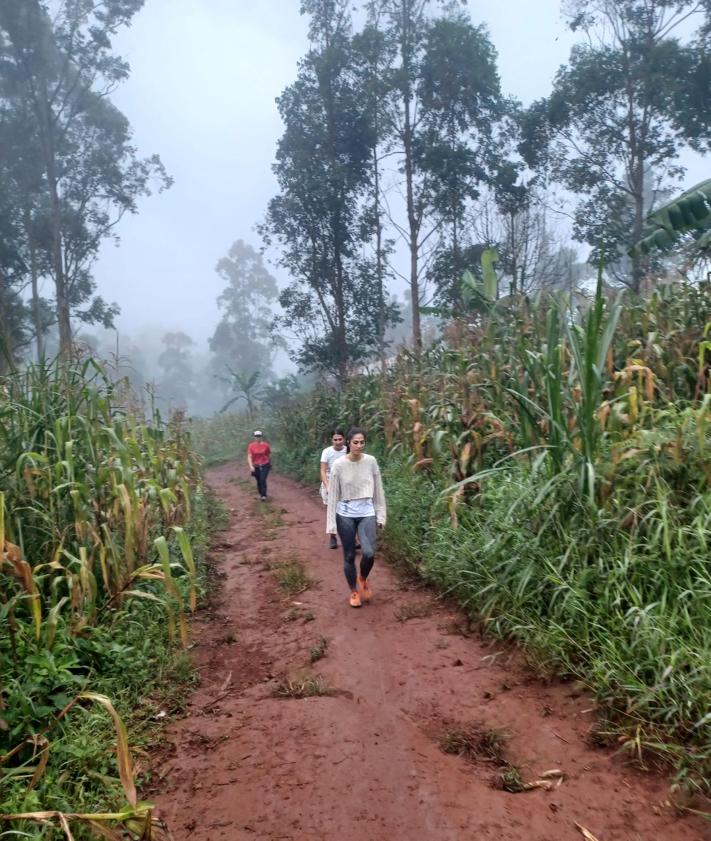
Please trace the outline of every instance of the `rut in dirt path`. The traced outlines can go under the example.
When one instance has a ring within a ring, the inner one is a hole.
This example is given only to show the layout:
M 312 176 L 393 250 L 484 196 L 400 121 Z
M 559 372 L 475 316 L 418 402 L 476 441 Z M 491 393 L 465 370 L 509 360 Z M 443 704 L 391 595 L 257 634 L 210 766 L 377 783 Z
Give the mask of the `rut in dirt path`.
M 592 702 L 569 685 L 543 686 L 509 653 L 469 635 L 463 618 L 425 589 L 407 588 L 379 558 L 371 577 L 375 602 L 358 610 L 349 609 L 340 551 L 329 550 L 324 530 L 324 510 L 319 497 L 288 479 L 270 477 L 270 503 L 259 503 L 240 463 L 211 469 L 207 479 L 232 511 L 231 523 L 213 546 L 212 559 L 223 578 L 220 593 L 194 623 L 195 653 L 202 681 L 184 716 L 166 730 L 166 756 L 156 771 L 156 788 L 147 792 L 176 839 L 397 841 L 582 841 L 584 828 L 599 841 L 700 841 L 711 836 L 700 818 L 678 818 L 667 801 L 668 782 L 623 766 L 621 758 L 587 745 L 594 714 Z M 280 574 L 285 585 L 310 584 L 302 593 L 288 596 L 276 581 Z M 541 779 L 553 790 L 505 791 Z M 310 581 L 297 581 L 300 564 Z

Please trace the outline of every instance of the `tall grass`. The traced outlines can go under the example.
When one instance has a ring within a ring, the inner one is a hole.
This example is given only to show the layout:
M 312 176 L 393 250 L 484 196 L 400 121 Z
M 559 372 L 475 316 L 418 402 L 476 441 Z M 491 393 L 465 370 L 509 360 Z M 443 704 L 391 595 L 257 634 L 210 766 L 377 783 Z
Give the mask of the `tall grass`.
M 140 649 L 148 641 L 161 647 L 187 643 L 187 616 L 196 606 L 198 581 L 196 559 L 187 533 L 195 505 L 202 506 L 198 467 L 183 420 L 178 414 L 165 424 L 157 415 L 147 420 L 122 383 L 113 383 L 98 364 L 90 360 L 82 363 L 35 365 L 0 381 L 0 791 L 0 813 L 54 812 L 50 819 L 68 833 L 72 822 L 110 833 L 114 823 L 130 834 L 132 826 L 150 826 L 151 810 L 137 802 L 130 751 L 118 707 L 133 681 L 132 669 L 157 668 L 160 658 Z M 106 751 L 94 740 L 76 741 L 89 722 L 92 730 L 109 728 L 117 748 L 111 757 L 91 753 Z M 126 696 L 134 700 L 152 689 L 144 671 L 141 684 Z M 99 691 L 110 686 L 120 696 L 111 700 Z M 78 802 L 87 806 L 83 819 L 76 818 Z M 108 793 L 102 798 L 97 780 L 104 779 Z M 87 763 L 81 771 L 72 750 Z M 19 832 L 29 829 L 29 823 L 14 823 Z M 89 814 L 97 807 L 111 819 Z M 76 772 L 84 779 L 84 787 L 71 777 Z M 92 784 L 86 781 L 87 767 L 94 776 Z

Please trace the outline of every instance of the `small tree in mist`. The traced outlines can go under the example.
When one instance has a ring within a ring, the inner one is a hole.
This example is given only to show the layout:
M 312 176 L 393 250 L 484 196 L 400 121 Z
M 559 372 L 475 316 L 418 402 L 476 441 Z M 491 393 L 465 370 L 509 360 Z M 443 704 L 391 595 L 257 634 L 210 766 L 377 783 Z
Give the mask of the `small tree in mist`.
M 528 185 L 513 185 L 504 190 L 488 191 L 476 204 L 472 212 L 471 230 L 480 242 L 496 246 L 498 254 L 497 268 L 501 275 L 500 294 L 530 294 L 542 289 L 571 289 L 593 274 L 592 266 L 579 260 L 576 250 L 567 245 L 567 240 L 550 221 L 546 195 L 534 182 Z
M 163 339 L 164 348 L 157 360 L 161 373 L 158 385 L 158 396 L 174 406 L 185 409 L 193 395 L 195 386 L 192 353 L 194 343 L 193 339 L 182 331 L 175 331 L 164 334 Z
M 275 315 L 273 308 L 278 298 L 278 285 L 264 264 L 262 255 L 249 245 L 240 239 L 232 245 L 227 255 L 218 262 L 216 269 L 218 274 L 227 284 L 217 301 L 222 316 L 208 345 L 213 354 L 211 365 L 213 373 L 226 383 L 236 382 L 235 377 L 259 372 L 262 379 L 268 379 L 271 375 L 273 359 L 277 343 L 269 334 Z
M 226 383 L 234 394 L 218 411 L 222 414 L 240 401 L 244 399 L 249 417 L 254 415 L 258 404 L 264 393 L 260 371 L 256 371 L 250 374 L 231 370 L 227 365 L 228 377 L 219 377 Z

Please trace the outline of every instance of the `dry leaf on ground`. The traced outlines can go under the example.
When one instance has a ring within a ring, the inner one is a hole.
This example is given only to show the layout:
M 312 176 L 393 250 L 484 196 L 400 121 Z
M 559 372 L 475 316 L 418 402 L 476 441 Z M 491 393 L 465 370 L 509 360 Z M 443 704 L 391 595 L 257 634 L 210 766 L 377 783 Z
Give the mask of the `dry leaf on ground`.
M 575 825 L 576 827 L 581 833 L 586 840 L 587 841 L 600 841 L 590 831 L 581 825 L 576 822 Z

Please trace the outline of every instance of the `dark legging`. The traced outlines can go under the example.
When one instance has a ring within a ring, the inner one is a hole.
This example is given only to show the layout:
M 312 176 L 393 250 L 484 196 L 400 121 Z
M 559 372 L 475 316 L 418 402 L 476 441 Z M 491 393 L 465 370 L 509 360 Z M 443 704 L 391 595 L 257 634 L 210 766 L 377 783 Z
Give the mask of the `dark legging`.
M 361 551 L 360 575 L 365 580 L 373 567 L 377 538 L 377 525 L 375 516 L 351 518 L 337 514 L 336 519 L 337 530 L 343 547 L 345 576 L 352 591 L 356 591 L 357 583 L 357 575 L 355 562 L 356 548 L 356 534 L 360 541 Z
M 256 480 L 259 494 L 262 498 L 267 496 L 267 477 L 270 470 L 270 464 L 265 464 L 263 465 L 255 465 L 254 470 Z

